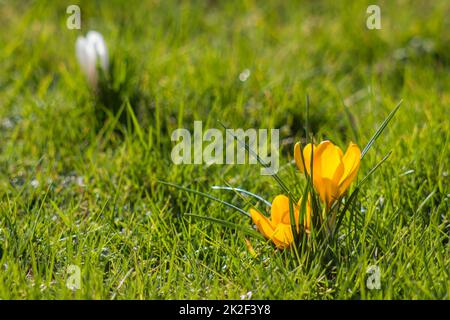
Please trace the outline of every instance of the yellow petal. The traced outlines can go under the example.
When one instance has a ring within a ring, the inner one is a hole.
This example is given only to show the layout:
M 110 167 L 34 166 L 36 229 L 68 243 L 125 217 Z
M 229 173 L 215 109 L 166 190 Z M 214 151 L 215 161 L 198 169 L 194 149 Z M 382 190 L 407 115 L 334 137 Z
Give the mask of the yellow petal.
M 272 238 L 273 242 L 275 243 L 278 248 L 286 248 L 290 246 L 294 239 L 293 238 L 292 229 L 290 225 L 284 224 L 279 224 L 275 229 Z
M 304 168 L 303 163 L 301 157 L 301 146 L 300 142 L 297 142 L 294 147 L 294 158 L 297 166 L 300 171 L 301 172 L 303 173 L 304 172 Z
M 289 198 L 287 196 L 283 195 L 277 195 L 272 202 L 271 213 L 271 220 L 274 227 L 276 227 L 277 224 L 281 223 L 290 224 Z
M 306 230 L 310 231 L 311 229 L 311 210 L 310 201 L 308 200 L 307 204 L 306 213 L 306 217 L 304 227 L 305 225 Z
M 351 142 L 344 156 L 343 155 L 344 172 L 340 180 L 339 185 L 339 192 L 341 196 L 348 188 L 355 178 L 358 172 L 360 164 L 361 152 L 358 146 Z
M 318 178 L 316 179 L 317 183 L 315 186 L 319 194 L 322 201 L 323 202 L 327 205 L 327 208 L 330 208 L 334 201 L 336 201 L 339 197 L 339 188 L 338 186 L 333 180 L 325 178 Z
M 314 155 L 316 151 L 316 147 L 313 144 L 309 143 L 311 144 L 307 144 L 303 150 L 303 153 L 306 169 L 307 172 L 310 176 L 311 172 L 311 157 L 315 158 L 314 157 Z
M 321 157 L 325 150 L 330 146 L 331 142 L 329 141 L 323 141 L 314 149 L 313 160 L 313 183 L 316 188 L 316 180 L 321 177 L 322 173 L 321 172 Z
M 329 179 L 335 181 L 337 185 L 344 171 L 344 166 L 342 162 L 343 154 L 341 149 L 329 141 L 323 141 L 318 147 L 314 155 L 314 176 L 318 176 L 324 179 Z
M 308 200 L 306 204 L 306 210 L 304 218 L 304 227 L 308 230 L 310 230 L 311 224 L 311 198 L 309 194 L 308 196 Z M 300 212 L 302 199 L 301 197 L 298 203 L 299 212 L 298 216 L 300 216 Z M 297 227 L 298 225 L 298 218 L 297 220 Z
M 262 214 L 258 211 L 253 209 L 250 209 L 250 214 L 253 221 L 256 225 L 258 229 L 266 238 L 271 239 L 273 235 L 274 229 L 272 223 Z
M 311 157 L 311 153 L 313 146 L 311 143 L 306 145 L 304 149 L 302 151 L 301 149 L 301 145 L 298 141 L 294 147 L 294 158 L 296 163 L 299 170 L 303 173 L 304 171 L 303 161 L 304 161 L 306 168 L 306 172 L 310 175 Z M 302 162 L 301 151 L 303 154 L 303 160 Z

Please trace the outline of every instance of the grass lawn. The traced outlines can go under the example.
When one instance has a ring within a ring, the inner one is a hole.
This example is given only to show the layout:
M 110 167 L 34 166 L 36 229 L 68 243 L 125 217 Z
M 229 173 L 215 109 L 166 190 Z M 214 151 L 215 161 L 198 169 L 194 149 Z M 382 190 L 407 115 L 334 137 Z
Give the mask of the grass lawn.
M 82 30 L 69 30 L 66 26 L 68 1 L 0 1 L 0 299 L 445 299 L 450 299 L 450 192 L 449 188 L 450 88 L 450 2 L 445 0 L 427 1 L 380 1 L 382 30 L 368 30 L 366 8 L 372 1 L 152 1 L 80 1 Z M 188 213 L 210 217 L 252 228 L 252 220 L 231 208 L 201 196 L 161 184 L 160 180 L 203 191 L 248 211 L 253 205 L 263 212 L 264 205 L 234 192 L 211 189 L 214 185 L 241 187 L 270 201 L 283 191 L 272 177 L 261 175 L 259 165 L 175 165 L 171 158 L 171 133 L 179 127 L 193 131 L 194 121 L 203 121 L 203 127 L 223 129 L 218 120 L 230 128 L 280 128 L 280 169 L 278 173 L 294 195 L 300 197 L 306 181 L 293 162 L 294 143 L 305 140 L 305 96 L 310 97 L 309 126 L 317 142 L 328 139 L 345 149 L 351 140 L 363 148 L 392 109 L 403 99 L 400 109 L 362 161 L 358 177 L 360 181 L 390 150 L 392 154 L 364 184 L 352 210 L 344 216 L 332 264 L 324 262 L 320 254 L 277 249 L 270 241 L 264 241 L 238 229 L 184 215 Z M 75 40 L 91 29 L 103 34 L 110 54 L 110 77 L 107 89 L 96 93 L 89 86 L 75 56 Z M 367 285 L 369 266 L 378 268 L 381 288 L 370 290 Z M 76 267 L 80 272 L 80 288 L 72 290 L 67 285 Z

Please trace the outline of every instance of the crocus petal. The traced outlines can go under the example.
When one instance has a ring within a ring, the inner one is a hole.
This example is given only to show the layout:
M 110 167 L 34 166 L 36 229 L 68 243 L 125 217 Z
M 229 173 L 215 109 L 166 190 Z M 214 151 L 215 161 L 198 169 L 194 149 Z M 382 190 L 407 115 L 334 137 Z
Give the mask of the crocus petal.
M 284 224 L 279 224 L 274 231 L 273 236 L 272 234 L 272 239 L 278 248 L 287 248 L 293 242 L 293 238 L 292 229 L 290 225 Z
M 306 210 L 306 216 L 304 226 L 306 229 L 306 230 L 310 231 L 311 229 L 311 210 L 310 201 L 308 201 Z
M 83 37 L 79 36 L 76 41 L 76 54 L 78 62 L 83 72 L 87 75 L 88 75 L 92 65 L 92 60 L 94 59 L 95 61 L 95 53 L 93 50 L 89 50 L 89 45 L 87 40 Z
M 294 158 L 297 166 L 300 172 L 304 173 L 304 168 L 303 163 L 301 157 L 301 146 L 300 142 L 297 142 L 294 147 Z
M 343 155 L 344 172 L 341 178 L 339 185 L 339 192 L 341 196 L 348 188 L 355 178 L 359 169 L 361 155 L 361 151 L 357 145 L 353 143 L 350 143 L 344 156 Z
M 271 239 L 273 235 L 274 231 L 274 228 L 270 220 L 268 219 L 262 214 L 258 211 L 253 209 L 250 209 L 250 214 L 253 221 L 256 225 L 258 229 L 266 238 Z
M 325 178 L 317 178 L 316 181 L 317 181 L 317 185 L 315 185 L 316 188 L 319 194 L 321 199 L 327 206 L 327 208 L 330 208 L 333 202 L 337 200 L 339 197 L 339 188 L 338 186 L 333 180 Z
M 342 162 L 343 153 L 342 153 L 341 149 L 329 141 L 324 141 L 318 146 L 317 150 L 314 154 L 314 166 L 313 170 L 315 170 L 314 176 L 316 174 L 322 178 L 329 179 L 338 182 L 344 172 L 344 166 Z
M 97 56 L 100 62 L 100 67 L 105 71 L 108 69 L 109 65 L 109 60 L 107 47 L 103 37 L 99 32 L 93 31 L 89 31 L 86 36 L 87 40 L 94 49 Z
M 82 37 L 78 37 L 76 43 L 76 52 L 77 58 L 82 70 L 85 74 L 91 86 L 95 86 L 97 82 L 98 77 L 96 67 L 96 56 L 95 49 L 89 42 L 86 38 Z
M 256 225 L 259 231 L 267 238 L 271 240 L 280 250 L 288 247 L 293 243 L 294 238 L 290 221 L 289 198 L 283 195 L 278 195 L 273 199 L 271 210 L 271 219 L 268 218 L 255 209 L 250 209 L 250 214 L 253 221 Z M 307 209 L 303 222 L 307 231 L 310 229 L 311 217 L 310 199 L 308 196 Z M 301 203 L 301 199 L 299 202 L 293 204 L 294 214 L 296 222 L 297 232 L 299 231 L 299 207 Z
M 345 156 L 340 148 L 329 141 L 324 141 L 316 146 L 310 144 L 305 147 L 302 152 L 300 143 L 297 143 L 294 148 L 294 157 L 299 170 L 311 174 L 311 152 L 313 149 L 313 181 L 314 187 L 319 194 L 322 201 L 326 204 L 327 208 L 330 208 L 334 201 L 338 200 L 345 192 L 355 178 L 359 169 L 361 152 L 358 146 L 351 142 L 345 154 Z
M 314 149 L 311 143 L 306 145 L 304 149 L 302 151 L 301 149 L 301 145 L 300 143 L 296 143 L 294 147 L 294 158 L 297 166 L 299 170 L 303 173 L 304 171 L 303 160 L 302 162 L 301 151 L 303 154 L 303 159 L 306 167 L 306 171 L 309 175 L 310 173 L 311 159 L 311 151 L 312 147 L 315 152 L 315 146 Z
M 283 195 L 277 195 L 272 202 L 271 211 L 271 220 L 273 224 L 275 226 L 280 223 L 290 224 L 289 198 L 287 196 Z
M 308 200 L 306 203 L 306 210 L 304 218 L 304 227 L 308 230 L 310 230 L 311 222 L 311 198 L 309 194 L 308 196 Z M 300 217 L 301 213 L 301 207 L 302 199 L 301 197 L 298 203 L 299 212 L 298 217 Z M 297 220 L 297 227 L 298 225 L 298 218 Z
M 85 47 L 87 43 L 86 39 L 83 37 L 79 36 L 76 41 L 76 56 L 79 64 L 83 71 L 83 72 L 87 72 L 85 71 L 85 67 L 87 63 L 87 56 L 85 51 Z

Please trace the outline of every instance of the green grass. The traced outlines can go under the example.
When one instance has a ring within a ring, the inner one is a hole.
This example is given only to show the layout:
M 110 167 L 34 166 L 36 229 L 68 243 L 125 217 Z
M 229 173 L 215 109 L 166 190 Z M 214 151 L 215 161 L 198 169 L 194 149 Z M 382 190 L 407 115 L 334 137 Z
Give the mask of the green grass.
M 67 30 L 65 9 L 73 2 L 35 1 L 0 1 L 0 299 L 237 299 L 251 290 L 253 299 L 450 299 L 449 139 L 450 135 L 450 3 L 443 1 L 381 1 L 382 30 L 366 30 L 365 23 L 368 1 L 305 1 L 301 2 L 249 1 L 145 1 L 107 2 L 81 1 L 82 31 Z M 208 221 L 184 216 L 186 212 L 251 227 L 251 221 L 243 215 L 213 201 L 157 183 L 159 179 L 205 192 L 248 210 L 248 203 L 231 191 L 212 190 L 210 186 L 227 184 L 254 192 L 269 200 L 282 191 L 273 178 L 261 175 L 257 165 L 174 165 L 171 161 L 171 132 L 178 127 L 193 128 L 193 120 L 204 120 L 204 126 L 220 128 L 219 120 L 231 128 L 281 128 L 280 175 L 295 195 L 300 195 L 306 181 L 293 164 L 293 144 L 304 137 L 305 95 L 310 97 L 310 127 L 318 140 L 329 139 L 345 148 L 351 139 L 363 148 L 395 104 L 403 98 L 402 107 L 362 161 L 359 180 L 392 149 L 392 155 L 362 187 L 357 204 L 362 217 L 353 225 L 346 216 L 341 229 L 337 264 L 325 268 L 316 257 L 297 256 L 291 251 L 277 251 L 272 244 Z M 98 102 L 91 93 L 75 59 L 75 38 L 93 28 L 106 37 L 117 82 L 117 99 L 129 98 L 132 107 L 124 110 L 128 124 L 109 118 L 98 126 Z M 381 270 L 381 290 L 366 289 L 366 268 L 376 264 Z M 81 267 L 81 289 L 73 291 L 66 287 L 68 265 Z M 245 83 L 237 78 L 246 67 L 252 72 Z M 135 109 L 139 125 L 132 125 L 131 109 Z M 247 249 L 246 238 L 256 250 L 254 255 Z

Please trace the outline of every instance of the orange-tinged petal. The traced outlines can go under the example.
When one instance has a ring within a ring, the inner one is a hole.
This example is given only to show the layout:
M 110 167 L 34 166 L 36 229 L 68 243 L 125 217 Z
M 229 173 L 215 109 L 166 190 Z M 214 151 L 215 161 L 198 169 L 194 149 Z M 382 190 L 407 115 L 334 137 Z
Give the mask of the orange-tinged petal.
M 327 206 L 327 208 L 330 208 L 334 201 L 336 201 L 339 197 L 339 188 L 338 186 L 333 180 L 325 178 L 318 178 L 316 188 L 319 194 L 321 199 Z
M 278 249 L 284 249 L 288 247 L 288 244 L 287 244 L 281 240 L 280 240 L 277 238 L 272 237 L 271 239 L 274 244 L 275 244 Z
M 305 221 L 305 225 L 304 225 L 306 229 L 306 230 L 310 231 L 311 229 L 311 209 L 309 201 L 308 200 L 307 206 L 306 217 Z
M 340 180 L 339 185 L 339 192 L 341 196 L 348 188 L 355 178 L 359 169 L 361 155 L 361 151 L 357 145 L 351 142 L 344 156 L 343 155 L 344 172 Z
M 277 195 L 272 202 L 271 213 L 271 219 L 274 226 L 275 226 L 280 223 L 290 224 L 289 198 L 287 196 L 283 195 Z
M 277 246 L 277 247 L 282 248 L 286 248 L 292 243 L 294 239 L 293 238 L 292 229 L 290 225 L 284 224 L 279 224 L 275 229 L 273 235 L 272 234 L 272 239 Z
M 269 219 L 268 219 L 262 214 L 258 211 L 253 209 L 250 209 L 250 214 L 253 221 L 256 225 L 258 229 L 266 238 L 271 239 L 273 235 L 274 229 L 273 225 Z
M 294 147 L 294 158 L 298 168 L 303 174 L 304 170 L 303 162 L 304 161 L 306 167 L 306 171 L 309 175 L 310 173 L 311 159 L 311 155 L 312 149 L 315 149 L 311 143 L 306 145 L 304 149 L 302 151 L 301 149 L 301 145 L 298 141 Z M 303 161 L 302 161 L 301 152 L 303 153 Z

